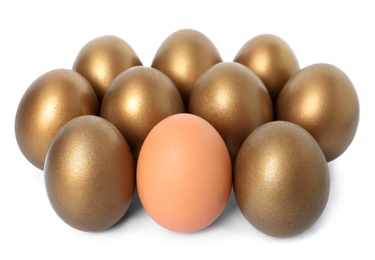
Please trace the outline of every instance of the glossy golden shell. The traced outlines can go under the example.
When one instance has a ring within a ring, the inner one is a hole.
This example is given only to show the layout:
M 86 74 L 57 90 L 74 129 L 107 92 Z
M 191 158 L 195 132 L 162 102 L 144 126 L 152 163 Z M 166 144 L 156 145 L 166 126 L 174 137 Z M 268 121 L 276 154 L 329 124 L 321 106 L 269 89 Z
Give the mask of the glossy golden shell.
M 74 228 L 85 231 L 98 231 L 106 229 L 113 225 L 124 216 L 131 202 L 135 186 L 135 169 L 133 157 L 126 141 L 118 130 L 110 123 L 104 119 L 94 116 L 82 116 L 72 120 L 63 127 L 52 143 L 47 155 L 45 167 L 45 183 L 47 194 L 53 208 L 61 219 Z
M 235 62 L 223 62 L 213 66 L 199 78 L 192 92 L 189 107 L 189 111 L 205 119 L 213 125 L 221 135 L 227 146 L 233 162 L 243 142 L 253 130 L 265 123 L 273 120 L 273 107 L 271 99 L 267 90 L 262 82 L 253 72 L 243 65 Z
M 174 83 L 178 89 L 183 99 L 186 108 L 188 105 L 190 95 L 196 81 L 205 71 L 215 64 L 221 62 L 222 59 L 216 47 L 210 39 L 199 31 L 188 29 L 183 29 L 175 32 L 165 39 L 163 43 L 160 46 L 155 55 L 151 66 L 165 73 Z
M 321 215 L 328 201 L 330 186 L 328 167 L 324 156 L 319 146 L 313 137 L 304 129 L 290 122 L 274 121 L 261 126 L 252 133 L 245 141 L 238 154 L 234 170 L 234 192 L 237 203 L 242 213 L 249 222 L 255 227 L 268 235 L 284 237 L 297 235 L 311 227 Z
M 96 93 L 100 102 L 102 99 L 106 90 L 114 78 L 123 71 L 134 66 L 143 65 L 133 49 L 126 41 L 118 37 L 110 35 L 106 35 L 94 39 L 85 44 L 78 53 L 73 65 L 73 69 L 85 77 L 90 82 Z
M 46 155 L 50 144 L 55 136 L 62 126 L 70 120 L 76 117 L 89 114 L 93 115 L 97 115 L 99 111 L 99 106 L 97 98 L 92 88 L 86 79 L 74 71 L 63 69 L 57 69 L 48 72 L 42 75 L 31 84 L 24 94 L 20 102 L 16 113 L 15 124 L 15 134 L 19 147 L 23 154 L 32 164 L 40 169 L 43 169 Z
M 276 113 L 277 119 L 293 122 L 305 128 L 317 141 L 321 147 L 326 157 L 327 161 L 332 161 L 341 155 L 350 145 L 355 135 L 359 121 L 359 113 L 360 109 L 358 97 L 355 89 L 351 81 L 345 73 L 333 65 L 327 64 L 314 64 L 302 69 L 289 80 L 281 92 L 276 105 Z
M 171 115 L 184 112 L 184 106 L 180 95 L 177 89 L 171 80 L 163 73 L 153 68 L 139 66 L 130 69 L 120 74 L 113 82 L 108 89 L 104 97 L 101 108 L 100 116 L 108 120 L 116 126 L 126 139 L 136 159 L 138 156 L 139 152 L 144 140 L 153 127 L 161 120 Z
M 234 59 L 235 62 L 238 62 L 248 67 L 263 81 L 269 92 L 274 103 L 276 103 L 277 98 L 281 90 L 290 77 L 291 77 L 300 69 L 298 61 L 291 47 L 281 38 L 275 35 L 269 34 L 263 34 L 255 37 L 246 42 L 241 48 Z

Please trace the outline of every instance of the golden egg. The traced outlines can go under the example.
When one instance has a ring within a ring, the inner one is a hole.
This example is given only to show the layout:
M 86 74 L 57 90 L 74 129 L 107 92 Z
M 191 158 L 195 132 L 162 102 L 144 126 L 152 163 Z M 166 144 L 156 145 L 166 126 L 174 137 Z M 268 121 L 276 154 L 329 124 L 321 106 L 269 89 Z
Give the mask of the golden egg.
M 199 31 L 188 29 L 183 29 L 175 32 L 165 39 L 158 49 L 152 62 L 152 66 L 166 74 L 174 83 L 178 89 L 184 102 L 186 108 L 188 105 L 190 94 L 197 79 L 208 69 L 213 65 L 222 61 L 222 59 L 216 47 L 210 39 Z
M 100 116 L 106 119 L 115 125 L 123 135 L 127 141 L 136 159 L 144 140 L 152 128 L 161 120 L 171 115 L 184 112 L 184 106 L 180 95 L 174 83 L 163 73 L 153 68 L 138 66 L 125 71 L 118 75 L 112 83 L 104 96 L 100 112 Z
M 24 94 L 19 104 L 15 120 L 15 133 L 19 148 L 23 154 L 32 164 L 40 169 L 43 169 L 46 155 L 50 144 L 55 136 L 62 126 L 70 120 L 81 115 L 96 115 L 99 111 L 99 106 L 97 98 L 94 91 L 86 79 L 74 71 L 63 69 L 57 69 L 48 72 L 42 75 L 31 84 Z
M 106 229 L 118 222 L 125 214 L 132 200 L 135 186 L 135 167 L 132 155 L 126 141 L 118 130 L 106 120 L 96 116 L 82 116 L 69 121 L 59 132 L 48 150 L 45 167 L 45 184 L 48 197 L 53 208 L 59 217 L 70 226 L 83 231 L 98 231 Z
M 235 62 L 238 62 L 248 67 L 258 76 L 259 76 L 267 88 L 274 103 L 275 103 L 281 90 L 289 78 L 295 74 L 299 69 L 299 63 L 291 47 L 281 38 L 275 35 L 269 34 L 263 34 L 255 37 L 246 42 L 239 51 L 234 59 Z
M 303 127 L 316 139 L 324 153 L 327 161 L 332 161 L 341 155 L 350 145 L 355 135 L 359 121 L 359 113 L 360 109 L 358 97 L 355 89 L 351 81 L 345 73 L 333 65 L 327 64 L 314 64 L 302 69 L 290 79 L 284 87 L 279 96 L 276 106 L 276 115 L 277 119 L 293 122 Z
M 251 132 L 261 125 L 265 123 L 273 120 L 273 107 L 271 99 L 267 90 L 262 81 L 253 72 L 243 65 L 235 62 L 223 62 L 213 66 L 198 79 L 192 92 L 189 107 L 189 111 L 205 119 L 213 125 L 221 135 L 227 146 L 233 162 L 242 144 Z
M 246 139 L 239 152 L 235 163 L 233 184 L 235 197 L 240 210 L 249 223 L 264 233 L 273 236 L 286 237 L 300 234 L 312 226 L 319 218 L 323 212 L 328 200 L 330 187 L 329 170 L 324 155 L 315 139 L 303 128 L 293 123 L 282 121 L 273 121 L 259 127 Z
M 134 66 L 143 65 L 133 49 L 127 42 L 120 38 L 110 35 L 106 35 L 93 39 L 82 47 L 77 56 L 73 65 L 73 69 L 85 77 L 90 82 L 96 93 L 100 103 L 106 90 L 114 78 L 123 71 Z

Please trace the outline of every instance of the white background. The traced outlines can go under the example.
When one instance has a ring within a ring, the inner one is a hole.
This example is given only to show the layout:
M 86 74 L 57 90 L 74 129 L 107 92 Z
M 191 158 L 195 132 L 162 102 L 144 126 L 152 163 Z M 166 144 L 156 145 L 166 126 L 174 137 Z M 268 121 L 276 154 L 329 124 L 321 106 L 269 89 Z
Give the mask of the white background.
M 226 259 L 236 257 L 251 259 L 337 259 L 374 259 L 375 205 L 374 135 L 375 89 L 375 17 L 371 2 L 357 1 L 299 1 L 228 1 L 224 4 L 217 1 L 108 1 L 71 1 L 34 1 L 2 1 L 0 5 L 0 81 L 1 97 L 0 158 L 1 162 L 0 185 L 0 259 L 79 259 L 125 259 L 147 257 L 170 259 L 200 259 L 204 257 Z M 267 236 L 253 228 L 242 216 L 232 196 L 226 209 L 216 222 L 202 231 L 190 234 L 173 233 L 159 226 L 145 213 L 136 194 L 128 212 L 120 223 L 104 232 L 88 233 L 76 230 L 65 224 L 55 213 L 50 205 L 45 191 L 43 173 L 30 164 L 19 151 L 14 134 L 14 118 L 19 101 L 27 88 L 37 77 L 50 70 L 58 68 L 71 68 L 79 49 L 91 39 L 106 34 L 111 34 L 121 37 L 133 47 L 145 66 L 150 66 L 154 55 L 161 42 L 172 33 L 183 28 L 190 28 L 198 30 L 210 38 L 218 48 L 224 61 L 231 61 L 242 45 L 251 38 L 261 33 L 273 33 L 287 41 L 294 51 L 302 67 L 319 62 L 331 63 L 344 71 L 354 83 L 360 100 L 361 112 L 359 127 L 353 143 L 343 155 L 329 164 L 331 179 L 331 192 L 327 207 L 319 220 L 311 229 L 296 237 L 279 239 Z

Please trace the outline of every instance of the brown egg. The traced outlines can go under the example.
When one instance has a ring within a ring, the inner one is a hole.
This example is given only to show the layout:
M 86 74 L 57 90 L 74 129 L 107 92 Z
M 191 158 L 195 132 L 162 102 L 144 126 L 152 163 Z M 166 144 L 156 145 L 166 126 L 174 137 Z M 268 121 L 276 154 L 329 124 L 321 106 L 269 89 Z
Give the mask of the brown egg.
M 255 37 L 246 42 L 239 51 L 234 59 L 235 62 L 238 62 L 250 68 L 264 83 L 268 90 L 274 103 L 276 103 L 277 98 L 281 90 L 289 78 L 295 74 L 299 69 L 299 63 L 291 47 L 281 38 L 275 35 L 269 34 L 263 34 Z
M 229 154 L 224 142 L 219 133 L 205 120 L 192 114 L 180 113 L 164 119 L 153 128 L 147 137 L 141 149 L 137 166 L 137 187 L 141 203 L 152 219 L 165 228 L 177 232 L 193 232 L 203 229 L 213 223 L 222 213 L 229 199 L 232 187 L 232 168 Z
M 346 74 L 335 66 L 328 64 L 313 64 L 301 70 L 288 81 L 281 92 L 276 105 L 276 115 L 277 119 L 293 122 L 305 128 L 317 141 L 321 147 L 326 157 L 327 161 L 332 161 L 341 155 L 350 145 L 355 135 L 359 121 L 359 102 L 356 91 L 352 83 Z
M 233 62 L 223 62 L 213 66 L 198 79 L 191 95 L 189 109 L 191 113 L 195 114 L 205 119 L 209 122 L 216 128 L 223 138 L 229 150 L 233 162 L 243 142 L 253 130 L 265 123 L 273 120 L 273 107 L 271 99 L 267 90 L 261 80 L 250 70 L 241 64 Z
M 133 152 L 135 158 L 138 158 L 139 151 L 145 138 L 152 128 L 161 120 L 173 114 L 184 112 L 184 106 L 180 95 L 177 89 L 171 80 L 163 73 L 153 68 L 138 66 L 125 71 L 115 78 L 105 94 L 101 107 L 100 116 L 108 120 L 116 126 L 124 136 Z
M 234 170 L 234 192 L 236 200 L 241 212 L 250 223 L 259 230 L 271 236 L 287 237 L 296 235 L 308 229 L 318 220 L 325 208 L 329 196 L 330 184 L 328 167 L 323 153 L 314 138 L 303 128 L 293 123 L 281 121 L 274 121 L 261 126 L 252 133 L 245 141 L 238 154 Z
M 20 149 L 25 157 L 35 166 L 43 170 L 45 158 L 50 144 L 55 136 L 62 126 L 70 120 L 81 115 L 94 115 L 98 114 L 99 107 L 97 98 L 92 88 L 86 79 L 74 71 L 63 69 L 56 69 L 42 75 L 31 84 L 24 94 L 19 104 L 15 120 L 15 134 Z
M 184 101 L 185 107 L 188 107 L 190 94 L 197 79 L 208 69 L 213 65 L 222 61 L 222 59 L 217 49 L 210 39 L 200 32 L 190 29 L 182 29 L 171 34 L 161 45 L 157 51 L 153 60 L 152 66 L 166 74 L 174 83 L 178 89 Z
M 133 157 L 126 141 L 118 130 L 106 120 L 96 116 L 82 116 L 68 122 L 59 132 L 48 151 L 45 167 L 45 183 L 48 197 L 54 210 L 61 219 L 69 225 L 77 229 L 85 231 L 98 231 L 106 229 L 113 225 L 121 219 L 129 207 L 133 196 L 135 184 L 135 170 Z
M 120 38 L 110 35 L 106 35 L 94 39 L 84 45 L 78 54 L 73 65 L 73 69 L 85 77 L 90 82 L 96 93 L 100 102 L 102 99 L 106 90 L 114 78 L 123 71 L 131 67 L 141 65 L 142 64 L 136 53 L 128 43 Z

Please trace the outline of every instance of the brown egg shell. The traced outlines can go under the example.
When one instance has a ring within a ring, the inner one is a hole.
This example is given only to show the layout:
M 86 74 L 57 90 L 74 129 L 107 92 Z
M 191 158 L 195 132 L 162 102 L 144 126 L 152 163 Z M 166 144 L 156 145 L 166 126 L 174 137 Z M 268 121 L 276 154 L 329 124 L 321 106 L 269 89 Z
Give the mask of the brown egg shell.
M 205 120 L 197 116 L 186 113 L 181 113 L 169 117 L 163 120 L 154 127 L 146 138 L 141 150 L 137 166 L 137 183 L 138 193 L 142 204 L 147 213 L 160 225 L 169 230 L 177 232 L 195 232 L 203 229 L 210 225 L 220 216 L 228 202 L 232 187 L 232 168 L 229 154 L 224 142 L 219 133 Z

